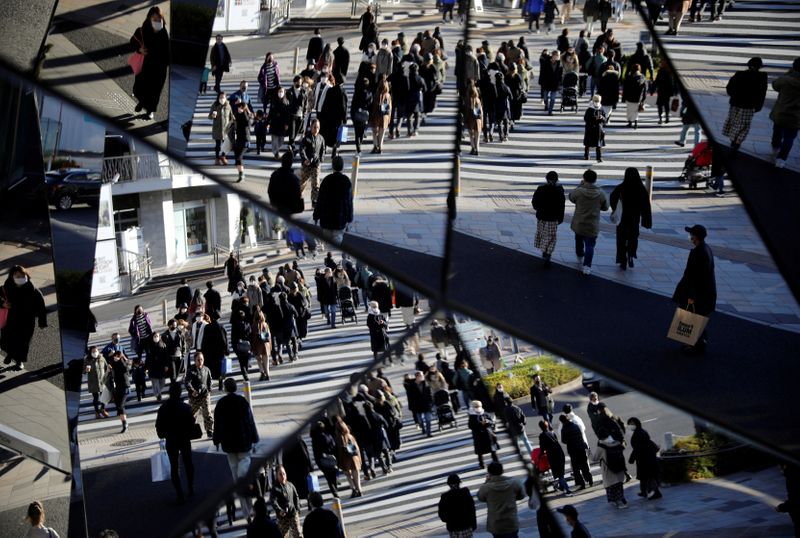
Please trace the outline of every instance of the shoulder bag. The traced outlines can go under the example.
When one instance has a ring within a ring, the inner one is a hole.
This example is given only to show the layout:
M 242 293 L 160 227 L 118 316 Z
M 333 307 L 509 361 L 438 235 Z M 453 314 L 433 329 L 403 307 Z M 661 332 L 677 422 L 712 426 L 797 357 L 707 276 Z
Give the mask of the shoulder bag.
M 2 301 L 2 306 L 0 306 L 0 331 L 6 326 L 8 318 L 9 313 L 9 309 L 5 307 L 7 300 L 4 288 L 0 285 L 0 298 Z
M 135 51 L 134 53 L 129 56 L 127 63 L 131 68 L 134 75 L 138 75 L 142 70 L 145 57 L 139 51 Z M 133 38 L 139 43 L 140 47 L 144 47 L 143 41 L 137 37 L 136 32 L 134 32 Z M 138 28 L 137 31 L 141 31 Z

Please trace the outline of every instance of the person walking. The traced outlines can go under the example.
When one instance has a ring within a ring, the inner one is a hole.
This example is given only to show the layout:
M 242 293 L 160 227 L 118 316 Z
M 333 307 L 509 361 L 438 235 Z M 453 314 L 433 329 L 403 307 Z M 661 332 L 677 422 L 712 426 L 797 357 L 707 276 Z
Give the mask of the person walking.
M 373 149 L 370 153 L 381 154 L 386 129 L 389 127 L 392 114 L 393 103 L 388 81 L 385 75 L 381 75 L 377 84 L 377 87 L 370 111 L 369 120 L 373 135 Z M 392 54 L 389 54 L 390 59 Z
M 550 54 L 549 61 L 541 63 L 540 82 L 543 93 L 544 104 L 545 110 L 549 115 L 553 115 L 553 109 L 561 87 L 563 76 L 563 67 L 560 60 L 560 54 L 556 49 Z
M 192 408 L 181 399 L 182 388 L 179 383 L 170 384 L 169 395 L 169 400 L 159 407 L 155 424 L 158 437 L 165 440 L 166 450 L 170 464 L 171 480 L 176 492 L 178 504 L 182 504 L 185 500 L 180 477 L 179 464 L 179 456 L 182 459 L 187 480 L 189 498 L 194 496 L 194 466 L 192 458 L 191 443 L 194 428 L 196 424 Z
M 320 224 L 324 238 L 337 245 L 341 245 L 346 228 L 353 220 L 353 204 L 352 185 L 350 179 L 342 173 L 344 162 L 341 156 L 337 156 L 332 159 L 333 173 L 325 177 L 320 186 L 316 204 L 313 213 L 313 220 Z
M 311 196 L 312 208 L 316 203 L 319 186 L 319 173 L 321 164 L 324 156 L 326 143 L 324 138 L 320 134 L 320 121 L 315 118 L 311 123 L 309 132 L 303 139 L 300 152 L 301 156 L 301 164 L 300 185 L 301 197 L 304 193 L 307 185 L 311 182 Z
M 677 95 L 679 87 L 665 59 L 661 59 L 660 67 L 650 91 L 651 95 L 655 92 L 657 95 L 656 103 L 658 111 L 658 125 L 664 123 L 669 124 L 670 116 L 671 103 L 673 96 Z
M 302 535 L 305 538 L 344 538 L 344 533 L 339 519 L 334 512 L 328 509 L 324 508 L 324 501 L 322 495 L 318 492 L 313 492 L 309 494 L 309 502 L 311 510 L 306 516 L 303 522 Z
M 701 138 L 702 128 L 699 120 L 699 116 L 697 112 L 687 99 L 683 98 L 680 113 L 682 126 L 679 138 L 675 143 L 677 145 L 681 147 L 685 146 L 686 139 L 689 129 L 693 127 L 693 147 L 699 145 Z
M 186 278 L 181 278 L 181 284 L 176 291 L 175 308 L 178 309 L 181 307 L 181 304 L 189 305 L 192 301 L 193 294 L 192 289 L 189 285 Z
M 43 329 L 47 327 L 46 309 L 42 292 L 32 283 L 29 272 L 21 265 L 14 265 L 11 269 L 5 282 L 0 289 L 0 306 L 8 311 L 5 326 L 0 333 L 0 347 L 5 353 L 4 364 L 8 365 L 14 362 L 14 369 L 18 371 L 23 370 L 25 362 L 27 362 L 30 345 L 37 319 L 39 328 Z
M 728 82 L 726 90 L 730 98 L 729 102 L 730 106 L 729 112 L 723 127 L 722 134 L 730 139 L 732 151 L 736 152 L 748 135 L 754 114 L 760 111 L 764 105 L 768 84 L 767 73 L 760 71 L 763 64 L 761 57 L 754 57 L 747 61 L 747 69 L 735 73 Z
M 540 28 L 539 24 L 541 13 L 544 7 L 544 0 L 527 0 L 524 5 L 523 14 L 523 18 L 527 17 L 528 25 L 528 32 L 533 34 L 533 25 L 535 24 L 537 34 L 540 32 Z
M 521 440 L 525 448 L 525 454 L 529 456 L 533 449 L 529 439 L 525 430 L 526 420 L 525 414 L 520 407 L 515 404 L 509 395 L 504 396 L 504 420 L 509 434 L 518 446 Z
M 471 401 L 468 413 L 468 426 L 472 433 L 473 444 L 475 453 L 478 457 L 479 468 L 483 469 L 485 466 L 483 458 L 484 454 L 490 453 L 493 462 L 499 462 L 496 450 L 498 448 L 496 435 L 493 430 L 494 428 L 494 422 L 484 409 L 481 401 L 476 399 Z
M 260 68 L 257 78 L 259 85 L 259 99 L 265 109 L 271 104 L 281 85 L 280 80 L 280 71 L 278 63 L 274 58 L 272 52 L 267 52 L 264 62 Z
M 259 368 L 260 374 L 259 381 L 270 380 L 270 373 L 269 369 L 272 352 L 271 347 L 272 336 L 263 311 L 260 309 L 255 312 L 253 319 L 251 335 L 251 348 Z
M 539 425 L 541 432 L 539 435 L 539 446 L 545 454 L 555 481 L 555 487 L 563 492 L 566 497 L 573 496 L 565 477 L 565 470 L 566 458 L 562 447 L 548 420 L 540 420 Z
M 537 227 L 534 242 L 534 247 L 542 250 L 542 254 L 545 261 L 545 266 L 549 267 L 552 254 L 555 248 L 557 239 L 557 228 L 563 221 L 566 200 L 563 187 L 558 182 L 559 178 L 557 171 L 549 171 L 546 176 L 546 184 L 537 187 L 531 201 L 532 206 L 536 213 Z
M 212 121 L 212 137 L 215 142 L 215 159 L 214 166 L 227 165 L 228 161 L 226 155 L 227 152 L 223 145 L 233 125 L 235 119 L 231 105 L 224 92 L 219 92 L 216 100 L 212 104 L 208 116 Z
M 199 411 L 203 417 L 206 434 L 209 439 L 213 439 L 213 428 L 214 424 L 210 406 L 211 401 L 210 396 L 212 389 L 212 378 L 210 370 L 205 365 L 205 360 L 202 352 L 198 352 L 195 357 L 195 364 L 188 369 L 185 383 L 189 397 L 189 404 L 194 417 Z
M 130 386 L 130 361 L 126 359 L 121 351 L 115 351 L 109 363 L 110 371 L 106 377 L 106 385 L 111 392 L 114 400 L 117 415 L 120 419 L 122 426 L 121 434 L 127 432 L 128 426 L 125 406 Z
M 613 111 L 615 111 L 619 100 L 620 94 L 619 90 L 620 86 L 620 82 L 619 73 L 613 65 L 607 63 L 601 68 L 603 73 L 599 77 L 599 81 L 597 84 L 597 92 L 601 99 L 602 107 L 605 114 L 606 124 L 610 124 Z
M 84 371 L 87 376 L 87 386 L 88 392 L 92 394 L 94 411 L 97 419 L 104 418 L 108 418 L 109 414 L 105 408 L 105 403 L 100 401 L 100 396 L 108 369 L 108 364 L 96 346 L 91 346 L 83 361 Z
M 552 392 L 550 388 L 541 378 L 538 374 L 534 374 L 532 379 L 533 383 L 530 389 L 531 405 L 532 409 L 536 410 L 549 424 L 552 420 L 552 414 L 550 410 L 549 400 L 550 400 L 549 396 Z
M 218 291 L 214 287 L 213 282 L 209 280 L 206 283 L 207 290 L 203 296 L 205 303 L 205 313 L 210 316 L 215 312 L 219 313 L 221 310 L 221 297 Z
M 340 142 L 340 132 L 347 120 L 347 96 L 342 86 L 337 85 L 335 78 L 332 74 L 328 74 L 327 84 L 322 90 L 318 96 L 316 103 L 319 118 L 321 122 L 320 129 L 320 133 L 324 140 L 325 146 L 332 148 L 331 155 L 333 158 L 337 154 Z
M 607 121 L 607 116 L 601 104 L 602 100 L 601 96 L 598 94 L 593 96 L 585 112 L 584 116 L 585 128 L 583 140 L 584 149 L 584 160 L 588 160 L 590 149 L 596 148 L 596 162 L 603 162 L 602 155 L 602 149 L 605 145 L 605 131 L 604 127 Z
M 350 112 L 354 131 L 354 139 L 356 147 L 356 152 L 360 155 L 366 129 L 368 123 L 373 100 L 373 89 L 368 78 L 359 75 L 356 81 Z
M 170 378 L 173 383 L 180 374 L 185 374 L 186 371 L 187 349 L 188 351 L 185 333 L 178 325 L 177 320 L 172 319 L 168 321 L 167 330 L 162 333 L 161 338 L 166 348 L 166 353 L 170 361 Z
M 487 530 L 496 538 L 517 538 L 519 534 L 519 522 L 517 510 L 517 502 L 525 498 L 525 493 L 522 484 L 517 480 L 503 475 L 503 465 L 495 461 L 489 464 L 486 481 L 479 489 L 477 495 L 478 500 L 487 504 Z
M 472 538 L 474 532 L 477 528 L 476 510 L 474 500 L 468 488 L 461 486 L 461 480 L 458 474 L 452 474 L 448 476 L 447 483 L 449 490 L 441 495 L 438 505 L 438 516 L 446 525 L 450 538 Z
M 464 117 L 464 125 L 468 130 L 471 148 L 470 155 L 479 156 L 480 134 L 484 129 L 483 121 L 484 113 L 483 105 L 478 91 L 473 81 L 469 81 L 467 91 L 467 105 L 463 113 Z
M 333 497 L 339 498 L 337 480 L 337 475 L 336 442 L 332 434 L 329 432 L 327 423 L 319 420 L 312 429 L 310 433 L 312 445 L 312 452 L 316 465 L 323 474 Z
M 370 301 L 368 308 L 367 325 L 370 337 L 370 346 L 373 353 L 373 359 L 377 363 L 379 356 L 386 354 L 384 358 L 384 364 L 391 364 L 392 360 L 389 348 L 388 328 L 385 316 L 381 313 L 379 305 L 376 301 Z
M 271 149 L 276 161 L 280 161 L 280 150 L 283 146 L 285 137 L 290 133 L 290 124 L 292 120 L 290 110 L 291 104 L 284 88 L 278 87 L 271 99 L 271 104 L 268 115 L 266 119 L 271 137 Z
M 211 322 L 203 330 L 203 335 L 201 349 L 212 378 L 219 380 L 219 389 L 221 390 L 225 375 L 222 371 L 222 363 L 225 359 L 228 352 L 228 336 L 223 326 L 219 323 L 220 315 L 218 311 L 214 311 L 211 316 Z
M 706 242 L 707 230 L 703 225 L 695 225 L 685 228 L 693 247 L 689 254 L 686 267 L 683 275 L 676 287 L 672 300 L 681 308 L 693 311 L 697 314 L 708 317 L 715 310 L 717 295 L 713 252 Z M 684 352 L 692 354 L 701 353 L 705 351 L 707 343 L 707 327 L 694 346 L 684 346 Z
M 626 112 L 627 126 L 636 129 L 638 128 L 638 117 L 640 109 L 643 105 L 646 94 L 646 80 L 641 71 L 641 67 L 638 63 L 628 67 L 628 72 L 623 83 L 623 99 L 626 104 Z
M 278 525 L 284 538 L 299 538 L 303 537 L 299 515 L 300 509 L 300 498 L 294 485 L 288 481 L 286 471 L 283 465 L 278 465 L 276 471 L 276 480 L 270 491 L 270 502 L 273 506 L 276 512 Z
M 583 30 L 588 38 L 591 38 L 595 21 L 599 20 L 599 4 L 598 0 L 586 0 L 583 9 L 583 17 L 585 24 L 585 26 Z
M 137 113 L 145 109 L 145 119 L 154 120 L 154 114 L 158 107 L 170 63 L 170 41 L 163 14 L 159 6 L 154 6 L 149 9 L 145 20 L 141 27 L 137 28 L 130 40 L 132 50 L 145 56 L 140 72 L 135 75 L 133 89 L 133 94 L 137 101 L 135 109 Z
M 572 529 L 570 536 L 573 538 L 592 538 L 586 526 L 578 520 L 578 510 L 572 505 L 564 505 L 564 506 L 557 508 L 557 512 L 563 514 L 567 523 Z
M 294 156 L 292 151 L 287 151 L 281 157 L 281 166 L 271 173 L 268 188 L 268 195 L 270 204 L 282 213 L 291 214 L 301 213 L 304 209 L 304 203 L 301 188 L 301 181 L 294 172 L 292 168 L 294 161 Z
M 145 362 L 145 366 L 157 401 L 161 402 L 163 389 L 166 384 L 165 379 L 172 376 L 172 369 L 171 362 L 165 342 L 161 339 L 161 335 L 155 331 L 147 348 L 147 353 Z
M 26 538 L 60 538 L 59 534 L 51 527 L 45 526 L 45 511 L 41 501 L 35 500 L 28 505 L 26 517 L 31 526 L 26 534 Z
M 265 497 L 258 497 L 253 504 L 253 517 L 247 527 L 246 538 L 284 538 L 283 534 L 276 523 L 269 516 L 268 506 Z
M 784 168 L 800 126 L 800 56 L 794 60 L 792 68 L 786 73 L 775 80 L 772 84 L 772 88 L 779 94 L 770 114 L 770 118 L 773 122 L 773 128 L 771 143 L 776 168 Z
M 217 34 L 215 38 L 215 45 L 211 47 L 210 56 L 211 73 L 214 75 L 215 81 L 214 90 L 218 95 L 221 91 L 220 87 L 224 72 L 229 72 L 232 62 L 231 56 L 226 45 L 223 42 L 223 35 Z
M 614 505 L 619 509 L 627 508 L 628 505 L 624 495 L 623 483 L 626 479 L 624 449 L 622 443 L 614 439 L 611 435 L 599 438 L 595 455 L 595 462 L 600 464 L 602 472 L 602 481 L 606 492 L 607 502 Z M 601 434 L 606 433 L 605 430 L 601 430 Z
M 306 59 L 308 63 L 316 64 L 322 55 L 324 46 L 324 42 L 319 28 L 315 28 L 313 31 L 313 35 L 309 40 L 307 47 Z
M 628 463 L 636 463 L 637 473 L 637 478 L 640 482 L 640 491 L 638 495 L 653 500 L 663 498 L 659 489 L 658 472 L 658 459 L 657 455 L 659 448 L 651 439 L 649 433 L 642 428 L 641 421 L 635 417 L 630 417 L 627 422 L 633 432 L 630 443 L 632 450 Z
M 583 173 L 583 180 L 579 186 L 569 194 L 569 200 L 576 205 L 570 227 L 575 234 L 575 246 L 578 263 L 582 264 L 584 275 L 590 275 L 596 241 L 599 234 L 600 218 L 600 212 L 608 210 L 609 206 L 605 193 L 596 185 L 597 175 L 594 170 L 588 169 Z
M 421 426 L 423 434 L 430 438 L 433 436 L 431 426 L 432 417 L 431 412 L 433 404 L 433 397 L 431 389 L 425 380 L 424 375 L 422 371 L 416 371 L 414 381 L 407 386 L 408 392 L 408 405 L 410 410 L 414 415 L 416 423 Z M 473 439 L 475 435 L 473 432 Z
M 351 498 L 362 497 L 360 470 L 362 466 L 361 451 L 358 443 L 353 435 L 352 435 L 348 426 L 340 416 L 337 416 L 335 429 L 336 433 L 335 439 L 337 450 L 337 458 L 338 466 L 344 473 L 350 485 L 352 493 Z
M 562 414 L 559 416 L 561 435 L 561 442 L 566 445 L 576 486 L 580 490 L 593 486 L 593 479 L 590 470 L 588 460 L 587 451 L 589 447 L 585 440 L 585 436 L 578 425 L 572 422 L 568 416 Z
M 612 192 L 610 198 L 610 205 L 613 217 L 612 222 L 617 223 L 616 234 L 616 262 L 623 271 L 634 266 L 634 260 L 637 256 L 639 229 L 640 224 L 647 229 L 652 228 L 652 215 L 650 198 L 641 178 L 637 168 L 630 167 L 625 170 L 624 180 Z
M 236 381 L 232 378 L 227 378 L 224 382 L 226 394 L 217 403 L 214 410 L 214 421 L 215 427 L 212 440 L 218 451 L 221 447 L 226 454 L 233 478 L 235 482 L 247 475 L 250 465 L 250 452 L 259 440 L 258 434 L 249 402 L 242 396 L 236 393 L 237 387 Z M 247 497 L 241 497 L 242 510 L 249 519 L 251 513 L 251 500 Z

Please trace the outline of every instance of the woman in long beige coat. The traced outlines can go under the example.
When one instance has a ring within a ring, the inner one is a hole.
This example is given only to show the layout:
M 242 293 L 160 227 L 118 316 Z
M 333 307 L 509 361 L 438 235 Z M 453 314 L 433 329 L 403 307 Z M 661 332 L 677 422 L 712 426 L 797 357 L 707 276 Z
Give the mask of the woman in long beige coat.
M 225 92 L 220 92 L 217 99 L 213 103 L 209 112 L 208 118 L 212 120 L 212 137 L 215 142 L 215 165 L 227 165 L 226 152 L 222 150 L 222 145 L 234 120 L 233 112 Z
M 362 497 L 360 471 L 362 463 L 360 448 L 354 436 L 350 433 L 350 429 L 341 417 L 337 416 L 335 419 L 336 423 L 335 429 L 336 433 L 337 458 L 338 466 L 344 473 L 350 485 L 353 492 L 351 498 Z
M 392 114 L 392 100 L 387 80 L 384 74 L 378 84 L 376 96 L 373 100 L 373 105 L 370 114 L 370 124 L 373 134 L 373 148 L 371 153 L 382 154 L 382 147 L 386 129 L 388 128 Z

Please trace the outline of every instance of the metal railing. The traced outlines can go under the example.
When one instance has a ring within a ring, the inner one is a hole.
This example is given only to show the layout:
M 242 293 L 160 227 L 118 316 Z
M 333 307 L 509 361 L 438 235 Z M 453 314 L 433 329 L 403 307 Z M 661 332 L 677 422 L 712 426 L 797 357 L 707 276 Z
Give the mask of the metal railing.
M 118 157 L 103 158 L 102 177 L 104 181 L 110 181 L 119 173 L 118 181 L 123 182 L 150 179 L 171 179 L 174 172 L 169 159 L 161 154 L 135 154 Z
M 232 248 L 223 244 L 215 243 L 212 248 L 214 268 L 224 264 L 223 259 L 227 260 L 229 253 L 233 251 L 236 260 L 241 262 L 241 252 L 239 248 Z
M 376 23 L 378 22 L 382 9 L 380 0 L 351 0 L 351 17 L 360 17 L 366 10 L 367 6 L 372 6 L 372 12 L 375 18 Z
M 127 275 L 129 279 L 131 293 L 133 293 L 148 282 L 152 276 L 152 260 L 150 253 L 149 246 L 146 246 L 144 255 L 134 252 L 118 248 L 118 257 L 120 261 L 120 275 Z

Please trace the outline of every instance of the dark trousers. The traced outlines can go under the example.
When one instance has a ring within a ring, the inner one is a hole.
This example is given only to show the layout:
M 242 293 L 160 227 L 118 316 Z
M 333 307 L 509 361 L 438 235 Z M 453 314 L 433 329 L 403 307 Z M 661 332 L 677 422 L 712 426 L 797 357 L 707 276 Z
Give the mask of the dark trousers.
M 244 380 L 249 380 L 248 376 L 249 360 L 250 358 L 249 353 L 236 353 L 242 375 Z
M 328 470 L 321 470 L 325 478 L 331 493 L 334 497 L 338 496 L 338 489 L 336 483 L 337 472 L 335 468 Z
M 443 4 L 442 9 L 442 22 L 446 21 L 447 17 L 448 12 L 450 16 L 450 21 L 454 20 L 453 19 L 453 12 L 454 4 Z
M 579 450 L 581 451 L 569 452 L 570 459 L 576 486 L 592 485 L 593 481 L 588 462 L 587 454 L 585 450 Z
M 217 94 L 219 94 L 221 90 L 221 82 L 223 77 L 224 71 L 221 67 L 217 67 L 213 72 L 214 77 L 215 81 L 214 89 Z
M 289 122 L 288 143 L 290 147 L 293 147 L 298 134 L 302 134 L 302 128 L 303 118 L 295 116 Z
M 93 391 L 92 395 L 93 399 L 93 406 L 96 413 L 101 412 L 99 411 L 105 409 L 105 404 L 101 403 L 99 400 L 100 393 L 99 392 L 95 393 Z
M 638 240 L 638 235 L 632 234 L 621 226 L 617 226 L 616 235 L 616 264 L 626 264 L 629 258 L 637 258 Z
M 260 153 L 264 148 L 266 141 L 266 136 L 263 134 L 258 134 L 260 135 L 256 135 L 256 148 L 258 153 Z
M 183 497 L 183 492 L 180 478 L 179 467 L 179 454 L 182 458 L 187 478 L 189 493 L 193 492 L 194 476 L 194 467 L 192 459 L 191 444 L 189 440 L 182 441 L 166 440 L 166 448 L 171 468 L 171 481 L 179 497 Z
M 366 128 L 366 123 L 358 122 L 353 121 L 354 130 L 354 134 L 356 147 L 358 152 L 360 152 L 362 143 L 363 143 L 364 135 Z
M 777 158 L 784 160 L 788 157 L 788 155 L 798 134 L 798 128 L 794 127 L 784 127 L 774 124 L 771 140 L 771 144 L 773 148 L 778 150 Z

